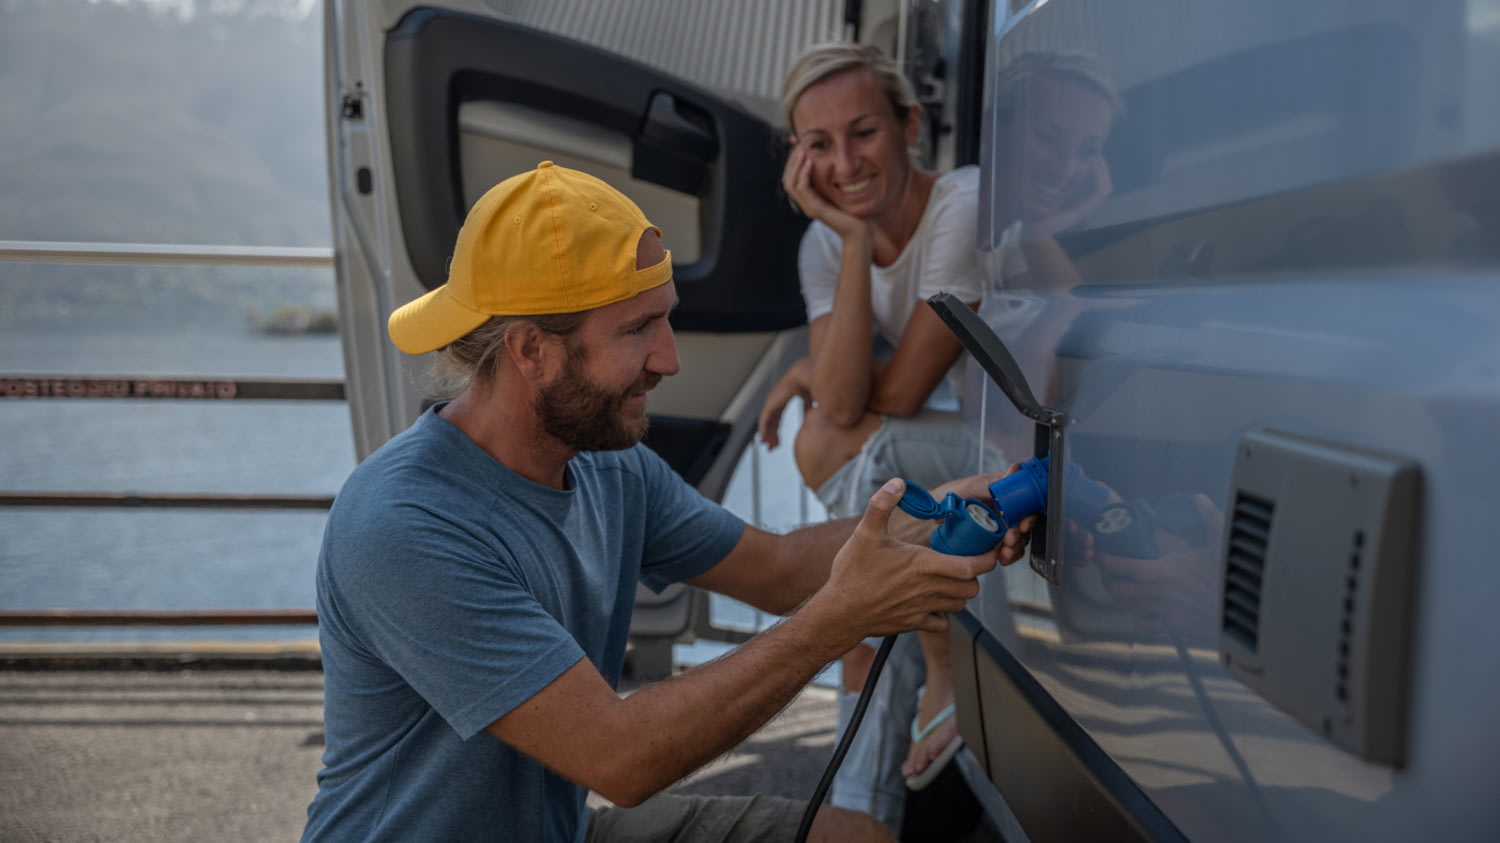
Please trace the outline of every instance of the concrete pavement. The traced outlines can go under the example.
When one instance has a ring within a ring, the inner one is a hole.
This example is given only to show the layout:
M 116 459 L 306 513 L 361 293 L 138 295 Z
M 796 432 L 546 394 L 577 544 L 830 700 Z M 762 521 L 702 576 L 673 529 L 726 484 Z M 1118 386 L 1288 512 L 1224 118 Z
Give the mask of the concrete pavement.
M 322 746 L 322 674 L 315 670 L 196 669 L 144 670 L 7 670 L 0 670 L 0 839 L 12 843 L 39 841 L 293 841 L 299 837 L 307 804 L 315 793 Z M 706 794 L 759 792 L 807 798 L 832 751 L 835 704 L 830 690 L 811 688 L 739 749 L 713 763 L 677 786 L 680 791 Z

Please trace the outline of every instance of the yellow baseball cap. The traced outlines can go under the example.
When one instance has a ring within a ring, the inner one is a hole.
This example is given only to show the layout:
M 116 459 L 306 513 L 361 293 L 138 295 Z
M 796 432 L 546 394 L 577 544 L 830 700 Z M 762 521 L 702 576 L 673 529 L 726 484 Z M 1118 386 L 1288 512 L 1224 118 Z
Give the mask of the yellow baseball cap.
M 597 308 L 629 298 L 667 282 L 672 276 L 670 252 L 658 265 L 636 270 L 638 240 L 647 231 L 660 232 L 631 200 L 594 176 L 543 161 L 534 170 L 506 179 L 486 192 L 471 208 L 459 233 L 446 284 L 395 310 L 388 319 L 388 331 L 395 345 L 403 352 L 420 355 L 449 345 L 496 315 L 519 316 L 570 313 Z

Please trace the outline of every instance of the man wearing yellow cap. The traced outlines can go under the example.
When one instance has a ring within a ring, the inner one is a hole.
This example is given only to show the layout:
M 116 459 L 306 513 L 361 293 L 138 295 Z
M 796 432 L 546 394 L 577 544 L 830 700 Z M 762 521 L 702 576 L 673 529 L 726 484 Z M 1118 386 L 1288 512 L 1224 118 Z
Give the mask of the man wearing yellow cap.
M 779 536 L 751 527 L 699 495 L 644 445 L 647 391 L 681 368 L 668 316 L 676 301 L 670 259 L 656 230 L 631 201 L 596 178 L 547 163 L 491 188 L 471 209 L 459 235 L 447 284 L 393 312 L 388 326 L 395 346 L 413 355 L 437 351 L 440 370 L 461 387 L 455 399 L 435 406 L 353 471 L 329 516 L 317 574 L 327 750 L 303 840 L 412 841 L 790 840 L 805 805 L 767 797 L 704 798 L 661 794 L 665 788 L 728 750 L 777 713 L 820 669 L 868 636 L 944 627 L 941 616 L 977 593 L 976 576 L 1017 555 L 1016 533 L 994 555 L 952 558 L 918 545 L 932 525 L 895 513 L 899 482 L 876 493 L 862 521 L 831 522 Z M 681 580 L 789 617 L 727 656 L 621 698 L 617 691 L 637 581 L 657 589 Z M 889 839 L 884 827 L 867 816 L 824 806 L 810 839 Z M 985 495 L 987 477 L 953 483 L 960 494 Z M 620 806 L 591 812 L 584 803 L 589 788 Z

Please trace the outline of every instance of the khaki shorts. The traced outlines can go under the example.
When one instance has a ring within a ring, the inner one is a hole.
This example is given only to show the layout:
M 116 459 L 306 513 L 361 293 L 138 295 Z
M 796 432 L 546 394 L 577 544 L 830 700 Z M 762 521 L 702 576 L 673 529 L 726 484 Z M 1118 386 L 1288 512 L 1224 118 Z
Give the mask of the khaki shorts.
M 807 802 L 772 796 L 705 796 L 662 793 L 633 808 L 611 806 L 592 810 L 586 843 L 700 843 L 783 843 L 794 840 Z

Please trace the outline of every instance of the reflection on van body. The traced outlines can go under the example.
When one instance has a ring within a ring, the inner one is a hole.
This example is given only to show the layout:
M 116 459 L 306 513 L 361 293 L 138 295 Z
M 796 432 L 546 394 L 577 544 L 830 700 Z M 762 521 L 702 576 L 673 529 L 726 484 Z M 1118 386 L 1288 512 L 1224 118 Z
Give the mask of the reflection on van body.
M 1500 762 L 1500 656 L 1482 633 L 1499 585 L 1496 469 L 1500 460 L 1500 104 L 1492 90 L 1500 63 L 1500 3 L 1037 1 L 1014 11 L 1002 0 L 993 5 L 982 154 L 986 189 L 980 235 L 994 292 L 980 313 L 1009 346 L 1041 401 L 1068 414 L 1068 455 L 1087 475 L 1155 517 L 1148 552 L 1116 553 L 1105 524 L 1069 525 L 1056 587 L 1020 564 L 986 580 L 966 631 L 977 667 L 960 688 L 962 727 L 981 764 L 1026 831 L 1039 840 L 1092 827 L 1130 836 L 1236 840 L 1421 839 L 1438 827 L 1451 839 L 1484 839 L 1500 818 L 1489 784 Z M 1010 706 L 1030 680 L 1082 730 L 1068 764 L 1032 760 L 1042 745 Z M 1075 198 L 1104 181 L 1109 191 L 1082 220 L 1054 232 L 1027 215 L 1025 185 L 1044 181 L 1065 197 L 1072 168 Z M 970 417 L 1013 460 L 1033 455 L 1035 430 L 992 384 Z M 1116 107 L 1096 164 L 1074 137 L 1090 97 Z M 1013 76 L 1040 56 L 1073 69 Z

